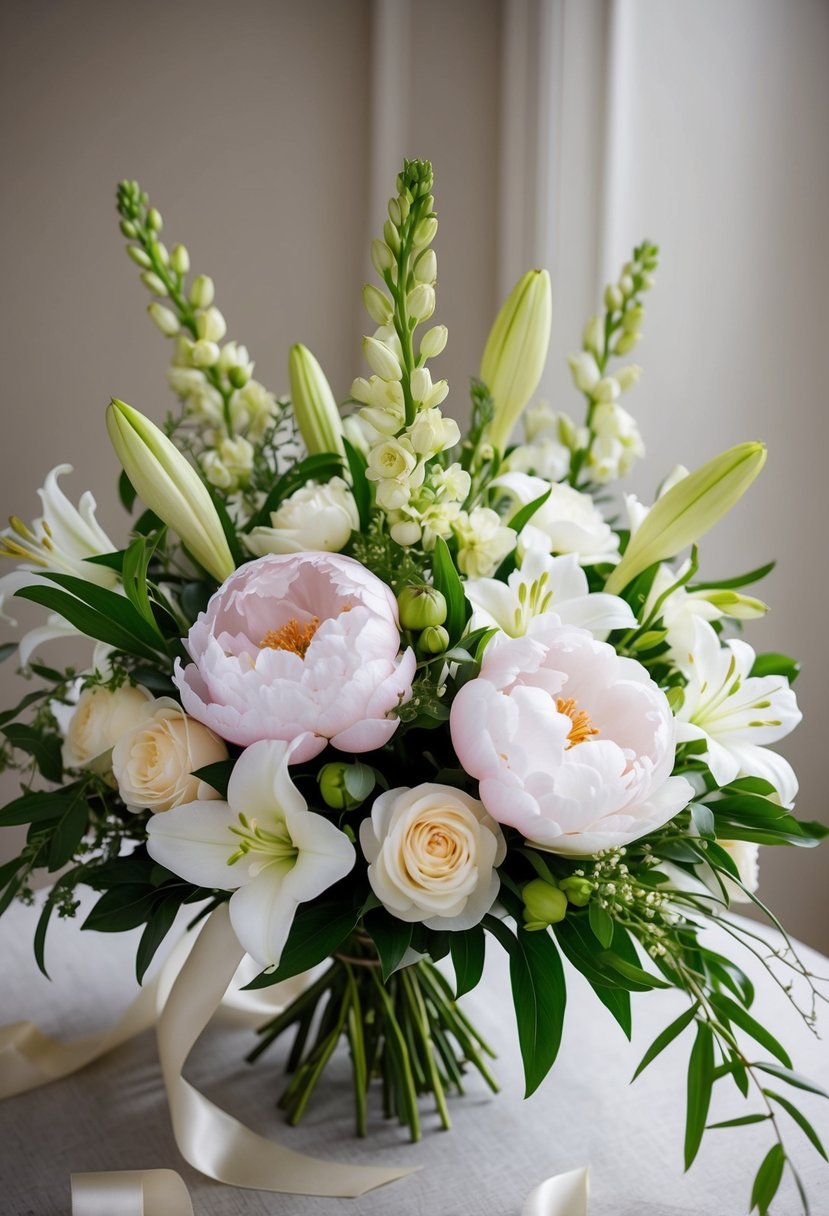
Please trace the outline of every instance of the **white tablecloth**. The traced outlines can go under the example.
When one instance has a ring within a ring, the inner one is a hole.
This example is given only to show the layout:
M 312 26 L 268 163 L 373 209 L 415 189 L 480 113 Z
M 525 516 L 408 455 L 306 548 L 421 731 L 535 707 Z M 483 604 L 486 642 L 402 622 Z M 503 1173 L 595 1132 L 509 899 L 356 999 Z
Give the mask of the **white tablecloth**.
M 496 1096 L 472 1078 L 465 1097 L 451 1099 L 452 1131 L 440 1131 L 436 1116 L 425 1115 L 423 1141 L 410 1146 L 402 1128 L 384 1120 L 376 1100 L 367 1141 L 353 1135 L 349 1063 L 344 1048 L 334 1060 L 299 1129 L 287 1128 L 274 1104 L 283 1084 L 279 1046 L 253 1066 L 243 1063 L 253 1032 L 215 1020 L 192 1054 L 186 1075 L 212 1098 L 256 1130 L 307 1153 L 345 1161 L 419 1165 L 419 1172 L 356 1200 L 303 1198 L 235 1189 L 209 1181 L 183 1164 L 172 1137 L 152 1031 L 76 1075 L 0 1104 L 0 1210 L 4 1216 L 69 1216 L 69 1173 L 165 1167 L 179 1169 L 191 1190 L 196 1216 L 485 1216 L 519 1216 L 525 1195 L 546 1176 L 590 1163 L 592 1191 L 590 1216 L 745 1216 L 755 1169 L 772 1141 L 764 1124 L 707 1133 L 699 1156 L 689 1175 L 682 1174 L 685 1074 L 692 1032 L 686 1032 L 630 1087 L 628 1081 L 646 1046 L 688 1003 L 671 991 L 634 996 L 634 1039 L 632 1047 L 580 977 L 568 970 L 568 1012 L 561 1056 L 535 1097 L 523 1102 L 521 1073 L 505 956 L 490 940 L 484 982 L 463 1004 L 500 1053 L 495 1068 L 504 1090 Z M 45 1031 L 63 1039 L 109 1025 L 134 995 L 133 960 L 136 935 L 81 934 L 78 922 L 55 921 L 46 944 L 52 983 L 38 973 L 30 949 L 38 909 L 15 906 L 0 921 L 0 1023 L 31 1018 Z M 829 1089 L 829 1048 L 810 1034 L 755 960 L 739 960 L 758 985 L 756 1009 L 789 1049 L 797 1069 Z M 829 1169 L 784 1115 L 790 1144 L 812 1202 L 813 1216 L 829 1215 Z M 750 1109 L 728 1080 L 717 1085 L 710 1121 L 742 1115 Z M 829 1144 L 829 1103 L 808 1094 L 790 1092 Z M 788 1176 L 773 1210 L 776 1216 L 793 1216 L 801 1210 Z M 816 973 L 829 976 L 829 962 L 805 947 L 802 954 Z M 729 953 L 728 938 L 718 946 Z

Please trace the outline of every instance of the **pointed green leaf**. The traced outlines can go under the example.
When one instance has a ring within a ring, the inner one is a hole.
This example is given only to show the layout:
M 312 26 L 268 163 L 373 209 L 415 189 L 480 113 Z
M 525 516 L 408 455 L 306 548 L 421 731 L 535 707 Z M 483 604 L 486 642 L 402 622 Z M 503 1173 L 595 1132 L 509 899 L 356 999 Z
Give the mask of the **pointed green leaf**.
M 751 1212 L 757 1206 L 760 1216 L 766 1216 L 779 1187 L 782 1176 L 786 1158 L 782 1146 L 777 1143 L 772 1146 L 761 1165 L 755 1178 L 751 1196 Z
M 734 1023 L 774 1055 L 787 1068 L 792 1068 L 792 1062 L 788 1054 L 775 1037 L 749 1014 L 743 1007 L 724 994 L 715 992 L 711 997 L 711 1003 L 719 1015 L 726 1020 Z
M 823 1090 L 808 1079 L 786 1067 L 768 1062 L 758 1062 L 752 1066 L 771 1075 L 792 1086 L 828 1099 L 829 1095 Z
M 468 931 L 450 933 L 450 948 L 456 980 L 456 997 L 459 998 L 476 987 L 481 979 L 485 958 L 485 935 L 481 925 L 476 925 Z
M 635 1071 L 631 1080 L 635 1080 L 640 1074 L 672 1041 L 678 1037 L 687 1026 L 693 1021 L 698 1008 L 698 1002 L 695 1002 L 692 1006 L 675 1019 L 668 1027 L 659 1034 L 645 1053 Z
M 686 1121 L 684 1152 L 685 1170 L 689 1169 L 697 1154 L 705 1128 L 713 1083 L 714 1061 L 713 1034 L 708 1023 L 700 1022 L 697 1026 L 697 1035 L 690 1057 L 688 1071 Z
M 434 585 L 443 594 L 447 604 L 447 615 L 445 626 L 449 634 L 451 646 L 460 639 L 471 611 L 465 597 L 462 583 L 445 540 L 441 537 L 437 537 L 432 556 L 432 566 Z
M 762 1090 L 766 1096 L 779 1104 L 799 1126 L 818 1152 L 825 1160 L 829 1159 L 821 1141 L 813 1127 L 800 1110 L 784 1097 L 768 1089 Z
M 369 523 L 371 508 L 371 489 L 365 473 L 366 465 L 362 456 L 344 435 L 343 442 L 351 476 L 351 484 L 352 492 L 357 508 L 361 531 L 366 532 Z
M 380 962 L 384 982 L 398 968 L 411 943 L 413 928 L 412 923 L 399 920 L 383 909 L 378 907 L 365 915 L 364 924 L 375 945 Z

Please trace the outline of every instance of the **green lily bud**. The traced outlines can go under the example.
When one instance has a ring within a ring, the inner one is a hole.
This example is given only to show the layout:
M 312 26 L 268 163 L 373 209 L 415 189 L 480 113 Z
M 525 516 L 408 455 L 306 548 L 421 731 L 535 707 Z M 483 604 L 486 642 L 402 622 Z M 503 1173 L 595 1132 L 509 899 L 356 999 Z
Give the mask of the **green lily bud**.
M 190 303 L 197 308 L 207 308 L 212 304 L 215 294 L 215 288 L 212 278 L 206 275 L 198 275 L 193 281 L 190 292 Z
M 447 604 L 444 596 L 437 588 L 426 584 L 419 586 L 406 586 L 397 596 L 401 624 L 403 628 L 418 631 L 431 627 L 442 626 L 447 616 Z
M 116 453 L 130 481 L 144 504 L 177 534 L 196 560 L 220 582 L 229 577 L 235 567 L 219 517 L 208 492 L 195 470 L 162 431 L 139 412 L 123 402 L 113 399 L 106 412 L 107 430 Z
M 537 387 L 545 363 L 550 336 L 551 318 L 551 290 L 549 274 L 546 270 L 533 270 L 526 273 L 513 289 L 500 311 L 487 340 L 480 368 L 480 378 L 488 388 L 494 403 L 494 414 L 487 437 L 495 448 L 503 453 L 515 423 Z
M 353 810 L 362 803 L 363 799 L 354 797 L 348 790 L 346 783 L 346 774 L 352 766 L 343 762 L 332 762 L 323 766 L 319 772 L 317 778 L 321 796 L 327 806 L 336 810 Z
M 607 580 L 604 590 L 609 594 L 619 594 L 635 578 L 654 563 L 670 559 L 696 541 L 736 504 L 760 472 L 766 460 L 766 447 L 761 443 L 751 442 L 738 445 L 722 453 L 686 476 L 658 499 L 630 541 L 624 555 Z
M 733 590 L 716 589 L 705 592 L 704 598 L 721 611 L 725 615 L 734 619 L 747 620 L 759 618 L 768 613 L 768 605 L 757 598 L 744 595 Z
M 570 876 L 560 881 L 559 888 L 567 897 L 570 902 L 578 907 L 585 907 L 589 903 L 593 893 L 593 885 L 587 878 L 576 876 Z
M 289 359 L 289 373 L 291 394 L 295 418 L 309 454 L 314 455 L 326 452 L 344 456 L 342 421 L 333 393 L 319 363 L 308 348 L 297 343 L 291 349 Z
M 422 655 L 431 656 L 442 654 L 449 646 L 449 635 L 447 630 L 442 626 L 427 626 L 421 633 L 417 643 L 417 649 Z
M 531 931 L 544 929 L 563 920 L 567 911 L 567 896 L 559 889 L 540 877 L 526 884 L 522 891 L 524 906 L 523 912 L 524 928 Z

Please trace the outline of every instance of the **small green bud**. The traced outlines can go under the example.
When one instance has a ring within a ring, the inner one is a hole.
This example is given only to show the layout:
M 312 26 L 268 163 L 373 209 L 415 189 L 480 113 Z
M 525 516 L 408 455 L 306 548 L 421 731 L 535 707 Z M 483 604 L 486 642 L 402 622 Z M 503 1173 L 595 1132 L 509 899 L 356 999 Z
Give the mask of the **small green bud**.
M 623 274 L 619 282 L 619 289 L 625 297 L 629 297 L 633 293 L 634 287 L 633 278 L 626 274 Z
M 363 288 L 363 303 L 371 319 L 379 326 L 386 326 L 391 324 L 393 319 L 393 306 L 385 294 L 372 284 L 365 284 Z
M 198 275 L 194 280 L 191 286 L 190 295 L 190 302 L 194 307 L 203 309 L 209 307 L 213 302 L 215 291 L 213 280 L 208 275 Z
M 593 891 L 593 885 L 587 878 L 576 876 L 570 876 L 560 881 L 559 888 L 571 903 L 578 907 L 585 907 L 590 901 Z
M 613 349 L 613 353 L 622 356 L 627 354 L 635 348 L 641 336 L 640 332 L 630 332 L 628 333 L 623 333 L 621 337 L 617 340 Z
M 391 269 L 394 263 L 394 257 L 390 248 L 384 241 L 376 240 L 372 240 L 370 249 L 372 265 L 377 273 L 381 278 Z
M 172 337 L 178 334 L 180 329 L 179 320 L 172 310 L 154 301 L 148 307 L 148 312 L 151 318 L 161 332 L 168 337 Z
M 407 297 L 407 307 L 410 317 L 418 322 L 427 320 L 435 310 L 435 288 L 430 284 L 421 282 L 416 285 Z
M 414 275 L 417 283 L 434 284 L 437 276 L 437 259 L 434 250 L 428 248 L 419 255 L 415 263 L 414 270 Z
M 138 245 L 130 245 L 125 248 L 130 259 L 135 263 L 141 267 L 147 269 L 151 267 L 151 260 L 148 254 Z
M 228 380 L 234 389 L 240 389 L 244 387 L 250 379 L 250 369 L 246 366 L 240 366 L 236 365 L 231 367 L 227 373 Z
M 640 330 L 644 317 L 645 308 L 641 305 L 636 305 L 627 309 L 622 319 L 622 325 L 624 333 L 636 333 Z
M 176 274 L 183 275 L 187 274 L 190 268 L 190 261 L 189 252 L 183 244 L 177 244 L 171 252 L 170 259 L 171 265 Z
M 137 237 L 137 230 L 135 225 L 132 221 L 124 219 L 119 224 L 122 235 L 127 239 L 132 240 Z
M 415 230 L 414 237 L 414 245 L 419 248 L 425 247 L 431 244 L 435 238 L 438 227 L 438 219 L 432 215 L 420 221 Z
M 161 214 L 156 208 L 151 208 L 147 215 L 147 225 L 150 230 L 157 232 L 161 231 L 163 224 L 163 220 Z
M 400 237 L 398 231 L 389 219 L 384 223 L 383 234 L 385 242 L 394 254 L 398 253 L 400 248 Z
M 524 903 L 523 917 L 526 929 L 537 930 L 543 929 L 564 919 L 567 909 L 567 898 L 563 891 L 541 878 L 536 878 L 527 883 L 522 892 Z
M 388 213 L 390 221 L 397 228 L 401 227 L 402 217 L 400 202 L 397 198 L 391 198 L 388 204 Z
M 420 356 L 425 359 L 431 359 L 440 355 L 445 348 L 448 338 L 448 328 L 444 325 L 437 325 L 429 329 L 424 335 L 420 342 Z
M 444 596 L 437 588 L 425 584 L 420 586 L 406 586 L 397 596 L 401 624 L 404 629 L 418 630 L 444 625 L 447 615 L 447 604 Z
M 420 635 L 417 645 L 418 650 L 422 655 L 432 656 L 442 654 L 449 646 L 449 635 L 445 627 L 441 626 L 427 626 Z
M 607 309 L 612 312 L 619 311 L 624 303 L 624 298 L 620 289 L 616 286 L 611 284 L 606 287 L 604 295 L 604 302 Z
M 142 281 L 149 291 L 158 296 L 165 297 L 168 295 L 167 288 L 162 280 L 158 275 L 151 271 L 145 271 L 141 276 Z
M 165 267 L 169 264 L 169 254 L 167 249 L 163 242 L 152 240 L 150 246 L 152 256 Z
M 353 797 L 349 792 L 346 786 L 346 773 L 351 766 L 343 762 L 332 762 L 323 766 L 318 775 L 318 782 L 321 796 L 326 805 L 334 810 L 352 810 L 361 804 L 361 799 Z

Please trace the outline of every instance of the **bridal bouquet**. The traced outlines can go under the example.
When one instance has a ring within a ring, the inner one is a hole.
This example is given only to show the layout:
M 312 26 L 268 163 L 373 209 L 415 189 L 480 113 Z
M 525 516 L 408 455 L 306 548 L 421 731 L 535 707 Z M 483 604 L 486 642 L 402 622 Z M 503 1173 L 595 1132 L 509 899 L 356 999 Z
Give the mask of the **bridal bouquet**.
M 766 459 L 761 443 L 739 444 L 693 471 L 673 469 L 649 505 L 629 495 L 614 506 L 608 489 L 644 452 L 636 421 L 622 403 L 641 373 L 627 358 L 638 342 L 659 250 L 647 241 L 635 248 L 570 360 L 575 389 L 587 402 L 583 421 L 532 401 L 545 363 L 552 315 L 548 273 L 530 270 L 506 299 L 485 345 L 467 432 L 441 410 L 449 388 L 429 370 L 448 342 L 446 326 L 433 323 L 437 274 L 432 166 L 407 160 L 371 258 L 379 283 L 363 288 L 372 331 L 362 342 L 369 375 L 355 380 L 341 409 L 315 357 L 302 345 L 290 351 L 290 401 L 257 382 L 247 348 L 227 336 L 210 277 L 191 274 L 187 249 L 161 243 L 162 217 L 134 181 L 118 187 L 121 230 L 152 299 L 148 313 L 174 349 L 168 379 L 182 406 L 161 428 L 118 399 L 105 415 L 127 511 L 142 503 L 123 548 L 99 524 L 89 492 L 74 507 L 58 483 L 71 466 L 54 468 L 41 491 L 42 516 L 30 526 L 13 516 L 1 550 L 16 566 L 0 580 L 0 609 L 16 595 L 47 610 L 44 624 L 4 649 L 33 681 L 33 691 L 0 717 L 2 766 L 20 770 L 22 791 L 0 814 L 0 825 L 30 825 L 21 855 L 0 868 L 0 910 L 31 893 L 31 876 L 42 867 L 56 875 L 36 931 L 39 966 L 51 915 L 72 916 L 81 884 L 100 894 L 83 927 L 111 933 L 144 926 L 136 956 L 139 980 L 185 904 L 196 922 L 227 902 L 232 929 L 259 969 L 253 988 L 311 972 L 298 997 L 262 1029 L 253 1057 L 291 1030 L 283 1108 L 296 1123 L 342 1038 L 351 1052 L 358 1134 L 365 1134 L 372 1083 L 378 1077 L 384 1108 L 419 1138 L 424 1096 L 448 1127 L 448 1095 L 472 1068 L 495 1090 L 490 1049 L 457 1003 L 481 978 L 488 938 L 507 952 L 528 1096 L 555 1062 L 566 1010 L 565 958 L 629 1037 L 632 993 L 676 987 L 689 1003 L 646 1052 L 637 1074 L 683 1031 L 691 1037 L 684 1164 L 694 1161 L 707 1121 L 712 1086 L 733 1086 L 752 1106 L 720 1127 L 765 1120 L 772 1143 L 755 1179 L 751 1204 L 766 1212 L 788 1161 L 783 1125 L 788 1117 L 824 1152 L 789 1089 L 814 1089 L 752 1010 L 753 987 L 732 957 L 710 948 L 709 924 L 765 960 L 765 942 L 729 909 L 756 896 L 757 846 L 814 846 L 827 831 L 792 814 L 797 783 L 790 765 L 771 748 L 798 724 L 794 660 L 756 652 L 739 634 L 766 606 L 747 592 L 772 566 L 714 581 L 700 574 L 697 542 L 749 489 Z M 40 657 L 48 639 L 80 634 L 96 645 L 84 670 L 57 670 Z M 814 1021 L 815 986 L 787 938 L 774 953 L 811 994 L 802 1016 Z

